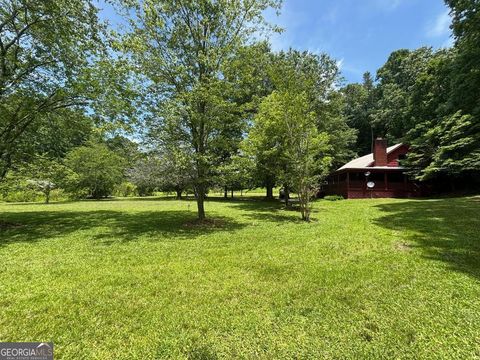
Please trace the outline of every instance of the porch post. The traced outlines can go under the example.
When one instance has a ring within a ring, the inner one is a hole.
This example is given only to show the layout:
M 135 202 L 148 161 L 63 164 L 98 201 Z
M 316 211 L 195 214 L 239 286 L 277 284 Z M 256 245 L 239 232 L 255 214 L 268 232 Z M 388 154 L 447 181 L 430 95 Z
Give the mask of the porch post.
M 388 181 L 387 172 L 384 172 L 384 176 L 385 190 L 388 190 Z

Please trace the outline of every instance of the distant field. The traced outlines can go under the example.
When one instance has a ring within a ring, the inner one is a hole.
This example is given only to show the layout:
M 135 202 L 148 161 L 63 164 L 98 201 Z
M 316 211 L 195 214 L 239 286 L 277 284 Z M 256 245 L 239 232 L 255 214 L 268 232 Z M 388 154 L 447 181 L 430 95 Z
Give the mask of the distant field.
M 0 204 L 0 321 L 0 341 L 54 341 L 57 359 L 141 359 L 172 358 L 211 359 L 223 358 L 402 359 L 434 358 L 455 359 L 480 358 L 480 198 L 466 198 L 423 200 L 393 200 L 319 201 L 315 203 L 314 222 L 309 224 L 299 221 L 299 213 L 283 210 L 278 203 L 253 200 L 210 198 L 206 205 L 207 213 L 214 221 L 210 226 L 199 226 L 195 221 L 195 201 L 156 198 L 43 204 Z

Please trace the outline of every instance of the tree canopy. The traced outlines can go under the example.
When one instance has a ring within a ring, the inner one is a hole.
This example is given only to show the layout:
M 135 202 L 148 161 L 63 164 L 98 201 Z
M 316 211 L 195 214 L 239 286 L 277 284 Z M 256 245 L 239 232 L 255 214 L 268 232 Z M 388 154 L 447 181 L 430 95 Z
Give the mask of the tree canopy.
M 270 28 L 263 16 L 264 11 L 270 8 L 279 9 L 281 2 L 277 0 L 244 0 L 231 2 L 202 0 L 184 1 L 161 0 L 140 2 L 122 1 L 127 14 L 135 14 L 129 17 L 130 30 L 124 37 L 124 49 L 135 62 L 139 71 L 149 84 L 147 88 L 152 102 L 151 114 L 157 121 L 164 132 L 170 133 L 167 138 L 172 138 L 181 143 L 183 148 L 190 148 L 194 157 L 195 176 L 193 184 L 197 196 L 198 214 L 199 219 L 205 219 L 204 201 L 206 193 L 214 173 L 213 165 L 219 161 L 219 146 L 223 145 L 228 137 L 222 135 L 239 126 L 237 121 L 242 121 L 241 117 L 235 116 L 236 111 L 235 93 L 236 79 L 227 75 L 235 65 L 235 55 L 261 31 Z
M 102 56 L 104 45 L 103 38 L 104 26 L 99 20 L 97 15 L 98 11 L 91 0 L 47 0 L 43 1 L 25 0 L 1 0 L 0 5 L 0 178 L 4 176 L 17 155 L 23 151 L 22 146 L 26 135 L 41 128 L 45 129 L 50 118 L 61 109 L 85 106 L 89 99 L 93 99 L 96 81 L 91 75 L 94 62 Z

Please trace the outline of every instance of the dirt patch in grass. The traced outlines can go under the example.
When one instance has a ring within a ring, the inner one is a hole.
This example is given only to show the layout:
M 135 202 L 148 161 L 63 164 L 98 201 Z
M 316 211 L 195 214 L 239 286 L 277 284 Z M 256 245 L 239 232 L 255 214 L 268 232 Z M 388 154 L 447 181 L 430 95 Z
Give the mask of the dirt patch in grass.
M 410 251 L 412 250 L 412 246 L 409 244 L 400 241 L 400 242 L 395 243 L 395 249 L 399 251 L 406 252 Z

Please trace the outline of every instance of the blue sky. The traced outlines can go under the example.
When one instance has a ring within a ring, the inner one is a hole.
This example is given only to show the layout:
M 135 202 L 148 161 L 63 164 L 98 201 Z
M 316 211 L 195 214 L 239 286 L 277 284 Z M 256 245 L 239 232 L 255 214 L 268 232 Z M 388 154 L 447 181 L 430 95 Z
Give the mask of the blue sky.
M 443 0 L 284 0 L 284 5 L 279 17 L 269 13 L 267 19 L 285 29 L 282 34 L 274 34 L 270 39 L 274 50 L 293 48 L 315 52 L 325 52 L 336 59 L 347 82 L 361 81 L 363 72 L 370 71 L 374 76 L 377 69 L 385 62 L 392 51 L 403 48 L 413 49 L 423 46 L 431 46 L 435 48 L 450 46 L 452 42 L 449 26 L 451 21 Z M 109 19 L 113 25 L 120 20 L 103 0 L 98 0 L 104 9 L 102 13 L 103 17 Z
M 317 52 L 326 52 L 336 59 L 341 67 L 343 75 L 348 82 L 360 81 L 364 72 L 369 71 L 373 74 L 385 62 L 392 51 L 402 48 L 414 49 L 423 46 L 431 46 L 435 48 L 450 46 L 452 42 L 449 26 L 451 22 L 447 8 L 442 0 L 285 0 L 280 17 L 269 16 L 269 20 L 274 22 L 286 30 L 281 34 L 276 34 L 270 39 L 274 50 L 286 49 L 290 47 Z

